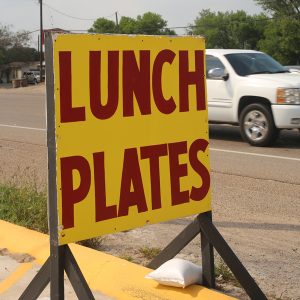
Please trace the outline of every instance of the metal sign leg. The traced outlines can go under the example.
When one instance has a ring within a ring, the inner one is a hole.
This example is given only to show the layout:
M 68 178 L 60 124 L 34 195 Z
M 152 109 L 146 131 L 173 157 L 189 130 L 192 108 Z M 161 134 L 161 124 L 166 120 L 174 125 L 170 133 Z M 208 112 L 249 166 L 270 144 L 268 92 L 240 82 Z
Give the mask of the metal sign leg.
M 69 279 L 78 298 L 78 299 L 83 300 L 89 300 L 94 299 L 94 297 L 77 263 L 69 247 L 66 248 L 65 257 L 65 270 Z
M 267 300 L 267 298 L 254 280 L 232 250 L 221 235 L 212 222 L 211 217 L 209 214 L 204 213 L 199 215 L 198 218 L 201 231 L 207 239 L 213 246 L 223 259 L 234 275 L 251 299 L 256 300 Z
M 50 273 L 50 298 L 54 300 L 64 300 L 64 263 L 66 259 L 65 255 L 65 251 L 68 246 L 58 246 L 54 245 L 56 246 L 51 246 L 51 253 L 50 258 L 51 256 Z
M 215 288 L 215 280 L 214 259 L 214 255 L 213 246 L 202 232 L 201 233 L 201 244 L 202 264 L 203 275 L 202 282 L 203 280 L 203 285 L 208 287 L 211 288 Z M 210 220 L 212 220 L 212 212 L 207 212 L 209 213 L 205 213 Z M 199 223 L 199 219 L 200 215 L 198 215 L 197 220 Z
M 215 288 L 214 256 L 214 248 L 218 252 L 251 299 L 256 300 L 268 300 L 257 284 L 237 257 L 213 224 L 212 219 L 212 212 L 206 212 L 198 215 L 196 219 L 191 223 L 165 247 L 160 254 L 151 261 L 148 265 L 149 268 L 155 269 L 168 260 L 175 256 L 191 241 L 201 232 L 201 250 L 203 274 L 203 285 L 211 288 Z
M 50 281 L 50 256 L 47 260 L 36 275 L 31 282 L 27 287 L 20 297 L 19 300 L 30 300 L 37 299 L 43 291 Z
M 51 300 L 64 300 L 64 271 L 65 271 L 79 300 L 94 300 L 94 297 L 78 265 L 68 245 L 64 246 L 58 246 L 52 251 L 50 256 L 37 274 L 20 297 L 19 300 L 36 300 L 40 295 L 48 284 L 50 281 L 50 296 Z
M 199 234 L 200 230 L 199 224 L 197 219 L 196 219 L 186 227 L 182 232 L 178 234 L 176 238 L 174 239 L 150 262 L 147 266 L 148 267 L 152 269 L 156 269 L 157 268 L 165 262 L 177 255 L 183 248 Z

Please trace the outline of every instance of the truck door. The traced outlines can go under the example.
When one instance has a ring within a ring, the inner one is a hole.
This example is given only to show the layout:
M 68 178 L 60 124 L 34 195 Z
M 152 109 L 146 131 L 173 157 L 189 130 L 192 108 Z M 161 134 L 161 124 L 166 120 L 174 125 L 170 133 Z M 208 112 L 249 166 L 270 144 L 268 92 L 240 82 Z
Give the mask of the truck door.
M 222 78 L 212 79 L 208 77 L 208 72 L 213 69 L 217 68 L 225 70 L 225 66 L 223 64 L 220 59 L 212 55 L 206 55 L 206 74 L 208 110 L 209 121 L 226 122 L 233 122 L 232 104 L 233 92 L 230 77 L 226 80 Z

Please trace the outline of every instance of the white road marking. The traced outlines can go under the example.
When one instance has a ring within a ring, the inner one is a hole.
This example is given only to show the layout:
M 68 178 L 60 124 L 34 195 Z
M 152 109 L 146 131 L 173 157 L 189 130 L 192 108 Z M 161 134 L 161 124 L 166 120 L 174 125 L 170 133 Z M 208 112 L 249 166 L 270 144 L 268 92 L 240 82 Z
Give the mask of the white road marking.
M 42 131 L 46 131 L 46 129 L 40 128 L 27 127 L 12 125 L 0 124 L 0 127 L 6 127 L 13 128 L 22 129 L 33 130 Z
M 210 148 L 210 150 L 220 152 L 230 153 L 246 155 L 255 156 L 265 157 L 270 158 L 274 158 L 288 160 L 296 161 L 300 161 L 300 158 L 287 157 L 283 156 L 271 155 L 257 153 L 245 152 L 229 150 L 220 149 L 216 148 Z
M 239 154 L 244 155 L 257 156 L 270 158 L 274 158 L 288 160 L 296 161 L 300 161 L 300 158 L 287 157 L 283 156 L 271 155 L 257 153 L 245 152 L 239 151 L 229 150 L 214 148 L 210 148 L 211 151 L 221 152 Z M 27 127 L 12 125 L 0 124 L 0 127 L 6 127 L 22 129 L 33 130 L 42 131 L 46 131 L 46 129 L 41 128 Z

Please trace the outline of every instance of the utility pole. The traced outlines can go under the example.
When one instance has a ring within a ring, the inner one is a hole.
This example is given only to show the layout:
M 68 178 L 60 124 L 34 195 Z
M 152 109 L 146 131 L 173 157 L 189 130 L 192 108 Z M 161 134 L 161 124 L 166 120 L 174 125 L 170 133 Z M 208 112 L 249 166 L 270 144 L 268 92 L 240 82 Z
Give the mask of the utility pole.
M 40 80 L 42 83 L 43 79 L 43 65 L 42 67 L 43 61 L 43 39 L 44 41 L 43 34 L 43 23 L 42 4 L 42 0 L 39 0 L 40 6 L 40 40 L 39 38 L 40 42 Z
M 119 29 L 118 16 L 118 12 L 115 12 L 116 22 L 117 33 L 118 31 L 119 33 Z

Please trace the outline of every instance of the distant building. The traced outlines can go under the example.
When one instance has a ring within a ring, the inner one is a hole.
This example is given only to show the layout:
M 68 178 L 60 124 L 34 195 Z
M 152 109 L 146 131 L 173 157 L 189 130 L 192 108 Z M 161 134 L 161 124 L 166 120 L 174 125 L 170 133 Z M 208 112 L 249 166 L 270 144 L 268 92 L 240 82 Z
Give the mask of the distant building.
M 59 28 L 50 28 L 52 29 L 47 29 L 43 30 L 42 38 L 42 42 L 43 46 L 44 44 L 45 33 L 49 32 L 54 33 L 70 33 L 70 31 Z
M 40 63 L 39 61 L 36 61 L 32 62 L 12 62 L 7 64 L 1 65 L 0 66 L 0 83 L 9 83 L 14 79 L 21 79 L 23 76 L 24 72 L 31 71 L 39 71 L 40 69 Z M 47 29 L 43 30 L 42 41 L 43 45 L 44 43 L 44 35 L 46 32 L 59 33 L 70 33 L 70 31 L 64 30 L 60 28 L 50 28 L 52 29 Z M 43 60 L 43 78 L 45 75 L 45 63 Z
M 0 83 L 9 83 L 14 79 L 19 79 L 23 78 L 23 76 L 24 72 L 31 71 L 39 71 L 39 65 L 40 65 L 39 61 L 35 61 L 33 62 L 12 62 L 7 64 L 1 65 L 0 66 Z

